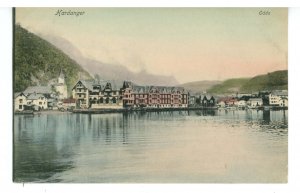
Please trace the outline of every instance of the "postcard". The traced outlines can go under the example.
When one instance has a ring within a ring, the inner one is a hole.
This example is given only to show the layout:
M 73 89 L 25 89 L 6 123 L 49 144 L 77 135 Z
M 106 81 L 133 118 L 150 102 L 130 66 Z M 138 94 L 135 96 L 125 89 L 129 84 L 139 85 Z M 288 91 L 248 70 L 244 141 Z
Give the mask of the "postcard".
M 13 47 L 13 182 L 21 183 L 209 183 L 288 183 L 288 8 L 147 8 L 143 7 L 131 8 L 36 8 L 14 8 Z

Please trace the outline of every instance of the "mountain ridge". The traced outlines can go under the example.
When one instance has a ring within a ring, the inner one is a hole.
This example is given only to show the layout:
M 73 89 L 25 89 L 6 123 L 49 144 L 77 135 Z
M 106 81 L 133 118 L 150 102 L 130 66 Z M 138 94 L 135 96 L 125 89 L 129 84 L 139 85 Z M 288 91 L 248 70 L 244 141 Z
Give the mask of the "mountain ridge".
M 122 65 L 116 64 L 107 63 L 93 59 L 88 58 L 82 55 L 79 49 L 74 46 L 71 42 L 64 38 L 51 35 L 46 35 L 40 34 L 40 36 L 47 40 L 52 44 L 60 49 L 78 63 L 90 73 L 94 75 L 98 74 L 101 79 L 110 80 L 112 79 L 117 81 L 121 81 L 128 80 L 136 83 L 142 85 L 164 85 L 168 86 L 177 85 L 178 81 L 172 76 L 168 76 L 152 74 L 144 70 L 138 72 L 134 72 L 130 71 L 127 67 Z
M 222 81 L 197 81 L 185 83 L 178 85 L 184 87 L 190 92 L 196 94 L 207 92 L 213 94 L 234 94 L 239 92 L 248 93 L 256 92 L 266 90 L 264 91 L 279 90 L 288 90 L 288 70 L 277 70 L 279 71 L 270 72 L 266 74 L 263 74 L 252 77 L 233 78 Z
M 86 71 L 76 62 L 56 47 L 42 38 L 35 34 L 27 30 L 18 24 L 16 24 L 14 31 L 14 59 L 13 63 L 14 69 L 14 76 L 13 80 L 14 92 L 20 92 L 24 90 L 29 86 L 42 85 L 46 85 L 52 80 L 58 77 L 62 69 L 65 75 L 65 80 L 68 87 L 68 92 L 70 93 L 73 86 L 80 77 L 87 78 L 85 79 L 91 78 L 90 74 Z

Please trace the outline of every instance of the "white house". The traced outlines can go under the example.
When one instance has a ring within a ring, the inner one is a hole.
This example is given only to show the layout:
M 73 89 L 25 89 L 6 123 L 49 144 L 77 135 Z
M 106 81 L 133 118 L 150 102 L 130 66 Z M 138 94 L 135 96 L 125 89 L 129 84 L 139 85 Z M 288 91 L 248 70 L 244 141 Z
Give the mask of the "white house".
M 15 93 L 14 96 L 14 110 L 17 111 L 21 111 L 25 110 L 25 106 L 27 105 L 27 99 L 25 95 L 23 95 L 25 94 L 21 92 L 19 93 Z
M 75 85 L 72 90 L 72 98 L 76 99 L 78 107 L 83 108 L 88 108 L 89 106 L 89 91 L 93 89 L 93 88 L 90 82 L 82 80 L 79 80 Z
M 222 100 L 218 102 L 218 106 L 223 108 L 227 106 L 226 105 L 225 101 Z
M 44 95 L 40 94 L 30 94 L 27 98 L 27 105 L 29 105 L 33 106 L 35 110 L 41 110 L 48 109 L 48 103 L 47 99 Z
M 263 103 L 262 98 L 250 98 L 248 102 L 248 104 L 250 107 L 251 108 L 255 108 L 263 105 Z
M 288 92 L 286 91 L 274 91 L 269 94 L 269 104 L 273 106 L 279 106 L 284 107 L 288 106 Z
M 280 101 L 279 102 L 279 106 L 282 107 L 288 107 L 288 98 L 286 97 L 281 97 Z
M 269 97 L 269 104 L 275 106 L 279 106 L 281 98 L 281 97 L 276 95 L 270 94 Z
M 247 105 L 245 100 L 239 100 L 238 103 L 238 107 L 241 108 L 246 107 L 246 105 Z
M 28 87 L 27 87 L 25 91 L 22 93 L 24 93 L 26 97 L 27 96 L 34 94 L 41 94 L 48 98 L 52 98 L 54 97 L 54 93 L 51 87 L 52 86 L 30 86 Z

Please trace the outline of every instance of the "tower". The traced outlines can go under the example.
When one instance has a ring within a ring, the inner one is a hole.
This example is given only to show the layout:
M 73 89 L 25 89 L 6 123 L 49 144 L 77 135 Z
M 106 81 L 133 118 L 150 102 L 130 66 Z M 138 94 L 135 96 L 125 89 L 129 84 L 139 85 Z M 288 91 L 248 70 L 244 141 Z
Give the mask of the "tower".
M 62 73 L 62 69 L 61 68 L 60 73 L 58 79 L 58 84 L 65 84 L 65 76 L 63 72 Z
M 56 83 L 55 88 L 59 95 L 58 96 L 59 99 L 62 99 L 67 98 L 67 85 L 65 83 L 65 76 L 61 68 L 60 73 L 60 75 L 59 73 L 57 84 Z

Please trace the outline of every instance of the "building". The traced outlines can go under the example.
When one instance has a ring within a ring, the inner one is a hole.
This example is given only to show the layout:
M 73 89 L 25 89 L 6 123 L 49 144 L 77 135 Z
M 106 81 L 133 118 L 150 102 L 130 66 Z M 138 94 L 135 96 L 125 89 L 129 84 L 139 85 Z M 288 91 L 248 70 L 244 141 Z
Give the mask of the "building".
M 147 107 L 147 106 L 149 102 L 150 95 L 149 93 L 150 87 L 146 86 L 136 86 L 136 85 L 132 87 L 132 94 L 131 94 L 133 98 L 133 106 L 136 107 Z
M 272 91 L 269 95 L 269 105 L 273 106 L 277 106 L 286 107 L 288 106 L 288 92 L 285 90 L 281 91 Z
M 99 92 L 99 90 L 98 89 L 94 90 L 93 84 L 92 82 L 81 80 L 79 80 L 75 85 L 72 90 L 72 99 L 73 97 L 76 101 L 76 104 L 78 108 L 88 108 L 90 104 L 89 103 L 90 92 L 93 93 L 93 91 L 95 92 Z
M 142 86 L 136 85 L 128 81 L 124 81 L 123 86 L 121 89 L 123 104 L 124 107 L 140 107 L 163 108 L 171 108 L 188 107 L 188 94 L 183 87 L 178 87 L 156 86 Z
M 245 100 L 239 100 L 238 103 L 238 107 L 240 108 L 244 108 L 248 105 L 247 104 Z
M 288 98 L 286 97 L 281 97 L 280 101 L 279 102 L 279 106 L 282 107 L 288 107 Z
M 259 107 L 263 105 L 263 101 L 262 98 L 250 98 L 248 101 L 248 105 L 250 108 L 254 108 Z
M 53 84 L 53 86 L 55 90 L 57 93 L 57 98 L 61 100 L 62 99 L 66 99 L 67 97 L 67 86 L 65 82 L 65 76 L 63 72 L 62 71 L 61 69 L 60 74 L 57 80 L 57 83 Z
M 218 102 L 218 106 L 224 107 L 224 103 L 225 105 L 225 107 L 233 107 L 238 106 L 238 100 L 234 97 L 223 97 L 219 98 Z
M 132 82 L 128 81 L 124 81 L 123 84 L 123 85 L 120 91 L 121 91 L 123 107 L 133 107 L 134 103 L 133 87 L 135 86 Z M 148 105 L 148 100 L 147 103 Z
M 48 98 L 55 98 L 55 96 L 56 96 L 54 91 L 51 86 L 29 86 L 29 88 L 28 86 L 24 92 L 23 92 L 25 96 L 28 96 L 32 94 L 41 94 Z
M 189 97 L 188 106 L 191 107 L 196 106 L 196 96 L 190 95 L 189 95 L 188 99 Z
M 63 99 L 62 101 L 58 102 L 57 107 L 57 109 L 62 110 L 66 110 L 75 109 L 76 107 L 76 100 L 72 98 L 67 98 L 69 99 Z
M 15 110 L 17 110 L 16 107 L 22 101 L 23 105 L 23 110 L 44 110 L 49 109 L 50 106 L 52 108 L 56 101 L 55 99 L 56 95 L 51 86 L 30 86 L 26 88 L 24 92 L 16 98 L 15 99 Z M 22 97 L 22 98 L 19 97 L 23 96 Z M 18 107 L 21 108 L 21 106 Z
M 35 94 L 29 94 L 31 95 L 27 96 L 27 104 L 28 106 L 32 106 L 33 110 L 44 110 L 48 109 L 48 102 L 46 97 L 42 94 L 38 94 L 34 93 Z
M 99 81 L 95 81 L 79 80 L 72 89 L 72 96 L 76 101 L 76 107 L 79 108 L 88 108 L 101 109 L 99 108 L 108 109 L 118 109 L 123 107 L 122 96 L 121 98 L 120 88 L 117 84 L 113 82 Z
M 104 83 L 96 85 L 96 89 L 99 89 L 98 99 L 97 97 L 97 93 L 92 93 L 94 94 L 90 96 L 89 101 L 90 99 L 91 108 L 100 109 L 100 108 L 113 109 L 119 109 L 123 107 L 122 99 L 120 93 L 120 88 L 116 83 L 112 82 L 108 82 Z M 95 86 L 94 84 L 94 88 L 95 90 Z
M 217 103 L 218 107 L 225 108 L 226 106 L 226 105 L 225 101 L 222 100 Z
M 14 96 L 14 110 L 17 111 L 21 111 L 26 110 L 27 100 L 27 99 L 24 93 L 20 92 L 19 93 L 15 93 Z

